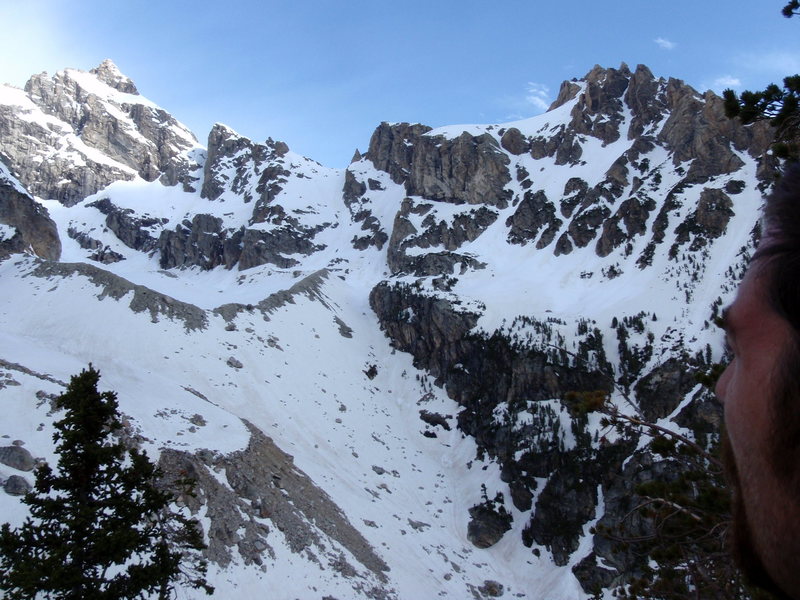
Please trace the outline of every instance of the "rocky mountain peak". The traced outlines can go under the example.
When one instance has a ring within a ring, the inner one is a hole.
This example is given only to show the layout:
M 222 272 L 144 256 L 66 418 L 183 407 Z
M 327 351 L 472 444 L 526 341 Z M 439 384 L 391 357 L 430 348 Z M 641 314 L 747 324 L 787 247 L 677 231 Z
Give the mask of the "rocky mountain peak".
M 99 66 L 89 71 L 97 77 L 102 82 L 121 92 L 136 95 L 140 94 L 139 93 L 133 81 L 128 77 L 121 73 L 121 72 L 111 59 L 105 59 Z
M 10 169 L 32 195 L 57 200 L 69 206 L 119 180 L 132 180 L 137 176 L 149 182 L 159 178 L 168 185 L 182 184 L 190 190 L 196 178 L 193 173 L 199 167 L 189 153 L 199 145 L 193 134 L 164 110 L 138 94 L 135 86 L 109 59 L 89 72 L 72 69 L 60 71 L 51 77 L 44 73 L 32 76 L 24 86 L 25 95 L 6 96 L 6 104 L 0 103 L 0 144 Z
M 482 265 L 461 251 L 511 206 L 517 209 L 504 218 L 509 243 L 523 245 L 533 242 L 538 250 L 548 249 L 558 257 L 589 246 L 599 258 L 637 253 L 641 269 L 648 265 L 657 245 L 662 244 L 668 232 L 677 234 L 670 252 L 673 257 L 683 243 L 694 249 L 722 234 L 730 217 L 730 199 L 723 183 L 709 184 L 716 178 L 730 176 L 743 167 L 742 151 L 754 158 L 763 156 L 770 140 L 769 129 L 764 123 L 745 128 L 725 117 L 721 99 L 712 92 L 701 95 L 681 80 L 656 78 L 647 66 L 640 64 L 632 71 L 624 62 L 617 68 L 594 67 L 582 79 L 563 82 L 554 107 L 570 106 L 567 115 L 545 114 L 509 127 L 487 126 L 447 127 L 432 131 L 422 125 L 382 123 L 374 132 L 365 158 L 399 185 L 408 197 L 397 212 L 387 254 L 392 271 L 429 275 L 461 264 L 463 269 Z M 345 191 L 349 206 L 365 207 L 375 191 L 367 177 L 357 178 L 361 163 L 357 161 L 348 169 Z M 687 210 L 675 195 L 694 185 L 690 202 L 697 202 L 697 210 Z M 441 203 L 482 207 L 478 209 L 438 209 Z M 767 160 L 760 160 L 757 171 L 765 178 L 770 168 Z M 571 169 L 562 175 L 552 179 L 562 166 Z M 667 189 L 664 179 L 673 181 Z M 437 213 L 451 215 L 444 220 Z
M 605 67 L 596 64 L 583 78 L 587 83 L 602 85 L 606 82 L 613 79 L 618 76 L 625 78 L 632 76 L 628 65 L 624 62 L 622 62 L 619 68 Z

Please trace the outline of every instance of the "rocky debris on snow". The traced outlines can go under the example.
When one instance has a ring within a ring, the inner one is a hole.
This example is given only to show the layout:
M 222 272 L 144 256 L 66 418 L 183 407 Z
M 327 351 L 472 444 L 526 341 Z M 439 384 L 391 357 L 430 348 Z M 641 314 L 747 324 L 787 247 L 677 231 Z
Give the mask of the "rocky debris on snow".
M 207 425 L 207 421 L 206 420 L 202 415 L 198 414 L 194 414 L 189 419 L 190 423 L 197 426 L 203 426 Z
M 97 296 L 100 300 L 109 297 L 117 301 L 132 293 L 132 297 L 129 304 L 130 309 L 136 313 L 148 311 L 153 322 L 157 322 L 159 315 L 169 319 L 182 321 L 186 330 L 205 329 L 208 319 L 205 311 L 191 304 L 180 301 L 141 285 L 135 284 L 110 272 L 86 263 L 60 263 L 36 261 L 29 272 L 32 276 L 49 279 L 71 277 L 75 275 L 87 278 L 93 285 L 103 289 Z
M 353 338 L 353 329 L 346 324 L 342 319 L 337 316 L 334 316 L 334 320 L 338 327 L 340 335 L 345 338 Z
M 408 519 L 407 522 L 411 528 L 417 531 L 423 531 L 428 528 L 430 528 L 430 524 L 424 522 Z
M 494 580 L 485 580 L 483 584 L 477 589 L 484 597 L 491 598 L 495 598 L 503 596 L 504 592 L 504 586 L 500 583 Z
M 8 373 L 0 373 L 0 389 L 10 386 L 18 386 L 21 384 L 16 380 Z
M 0 357 L 0 367 L 7 370 L 20 372 L 43 381 L 47 381 L 66 388 L 67 384 L 63 381 L 44 373 L 41 373 L 28 368 L 23 365 L 5 360 Z M 36 393 L 37 399 L 49 399 L 53 395 L 40 391 Z
M 439 426 L 450 432 L 451 428 L 447 418 L 453 418 L 448 415 L 447 417 L 441 414 L 423 409 L 419 411 L 420 419 L 431 426 Z
M 158 464 L 165 473 L 164 486 L 176 485 L 176 480 L 189 476 L 196 481 L 195 495 L 184 495 L 177 499 L 194 513 L 203 510 L 209 521 L 207 557 L 224 568 L 233 560 L 233 553 L 239 554 L 246 563 L 262 564 L 265 555 L 274 555 L 269 540 L 273 527 L 281 532 L 293 552 L 313 556 L 318 564 L 332 567 L 351 576 L 353 586 L 374 586 L 386 598 L 395 598 L 390 590 L 382 589 L 388 567 L 366 540 L 349 522 L 344 514 L 328 495 L 295 466 L 291 456 L 280 450 L 272 440 L 251 424 L 246 423 L 251 435 L 247 449 L 224 456 L 202 450 L 195 454 L 171 449 L 163 450 Z M 326 538 L 333 540 L 349 552 L 357 564 L 352 564 L 340 553 L 327 545 Z

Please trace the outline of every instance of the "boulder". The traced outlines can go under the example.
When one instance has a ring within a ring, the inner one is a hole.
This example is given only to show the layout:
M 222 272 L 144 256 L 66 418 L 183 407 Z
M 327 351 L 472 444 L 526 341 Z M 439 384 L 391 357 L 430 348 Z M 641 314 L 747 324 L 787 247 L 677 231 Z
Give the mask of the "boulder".
M 471 508 L 469 512 L 471 519 L 468 524 L 467 535 L 470 542 L 478 548 L 484 549 L 495 545 L 511 527 L 511 519 L 510 515 L 501 513 L 484 504 L 480 504 Z
M 34 468 L 36 461 L 28 450 L 20 446 L 8 446 L 4 447 L 0 447 L 0 463 L 15 469 L 22 471 L 30 471 Z
M 530 143 L 522 134 L 519 129 L 512 127 L 505 131 L 501 138 L 500 142 L 502 148 L 515 155 L 522 155 L 530 150 Z
M 5 483 L 4 486 L 4 491 L 8 494 L 14 496 L 21 496 L 31 491 L 32 487 L 30 483 L 23 477 L 18 475 L 11 475 Z

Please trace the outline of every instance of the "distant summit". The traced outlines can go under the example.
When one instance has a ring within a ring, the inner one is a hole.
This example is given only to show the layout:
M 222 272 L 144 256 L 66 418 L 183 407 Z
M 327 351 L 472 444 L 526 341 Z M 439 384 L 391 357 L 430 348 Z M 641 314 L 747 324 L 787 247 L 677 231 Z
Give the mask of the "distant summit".
M 0 87 L 0 149 L 11 172 L 32 194 L 71 205 L 117 181 L 139 177 L 147 181 L 162 179 L 166 185 L 182 184 L 189 190 L 196 178 L 191 174 L 199 168 L 192 152 L 200 148 L 193 134 L 165 111 L 140 95 L 132 81 L 121 73 L 109 59 L 89 73 L 68 68 L 50 77 L 45 73 L 32 76 L 25 85 L 24 92 L 7 86 Z
M 121 73 L 121 72 L 111 59 L 105 59 L 99 66 L 88 71 L 97 76 L 98 79 L 113 88 L 121 92 L 138 95 L 138 91 L 135 85 L 131 79 Z

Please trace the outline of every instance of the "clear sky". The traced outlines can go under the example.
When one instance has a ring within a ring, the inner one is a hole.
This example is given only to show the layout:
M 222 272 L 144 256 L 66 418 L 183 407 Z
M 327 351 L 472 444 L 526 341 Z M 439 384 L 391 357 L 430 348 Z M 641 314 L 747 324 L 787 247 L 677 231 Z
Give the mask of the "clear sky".
M 155 3 L 124 0 L 0 0 L 0 81 L 22 86 L 30 74 L 72 67 L 88 70 L 109 57 L 137 84 L 140 92 L 190 127 L 204 144 L 213 122 L 223 122 L 253 140 L 283 139 L 292 149 L 331 167 L 345 167 L 356 148 L 365 151 L 373 129 L 382 121 L 410 121 L 432 125 L 503 122 L 539 114 L 554 99 L 563 80 L 582 76 L 596 64 L 608 67 L 647 65 L 657 76 L 681 78 L 698 89 L 756 89 L 800 71 L 800 17 L 785 19 L 779 12 L 787 0 L 668 0 L 559 1 L 541 0 L 393 0 L 164 0 Z

